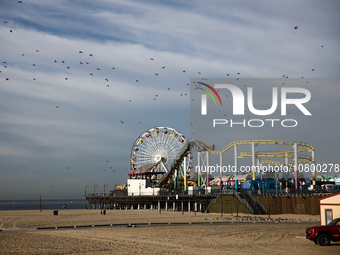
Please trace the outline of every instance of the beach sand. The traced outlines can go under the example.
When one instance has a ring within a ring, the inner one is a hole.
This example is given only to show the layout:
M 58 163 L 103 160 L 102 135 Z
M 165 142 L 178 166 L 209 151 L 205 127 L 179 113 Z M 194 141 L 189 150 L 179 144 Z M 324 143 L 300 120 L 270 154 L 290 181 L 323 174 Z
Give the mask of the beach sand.
M 215 253 L 226 254 L 324 254 L 338 254 L 340 250 L 340 243 L 334 243 L 327 247 L 321 247 L 305 239 L 305 228 L 319 224 L 320 216 L 302 215 L 271 215 L 269 220 L 267 215 L 257 216 L 241 214 L 237 215 L 210 213 L 210 214 L 187 212 L 182 213 L 169 211 L 147 210 L 107 210 L 105 215 L 99 210 L 66 210 L 58 210 L 58 215 L 53 215 L 53 210 L 39 211 L 0 211 L 0 254 L 7 254 L 211 254 Z M 148 223 L 175 223 L 177 222 L 206 222 L 202 225 L 160 226 L 149 225 L 133 227 L 125 227 L 129 224 Z M 121 227 L 97 227 L 82 229 L 78 226 L 91 225 L 102 225 L 104 224 L 125 224 Z M 37 228 L 52 227 L 62 227 L 69 226 L 73 228 L 61 229 L 51 229 L 37 230 Z M 221 225 L 210 224 L 210 222 L 230 222 L 229 224 Z

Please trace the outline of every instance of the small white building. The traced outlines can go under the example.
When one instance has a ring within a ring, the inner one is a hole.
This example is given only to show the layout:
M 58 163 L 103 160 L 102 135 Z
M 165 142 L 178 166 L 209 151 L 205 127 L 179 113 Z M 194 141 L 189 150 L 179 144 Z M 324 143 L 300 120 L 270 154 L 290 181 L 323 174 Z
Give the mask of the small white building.
M 127 182 L 128 196 L 135 196 L 158 195 L 165 189 L 161 188 L 156 188 L 152 187 L 152 185 L 151 180 L 145 179 L 128 179 Z
M 318 200 L 320 204 L 320 221 L 321 225 L 326 225 L 331 221 L 336 218 L 340 218 L 340 192 L 320 198 Z

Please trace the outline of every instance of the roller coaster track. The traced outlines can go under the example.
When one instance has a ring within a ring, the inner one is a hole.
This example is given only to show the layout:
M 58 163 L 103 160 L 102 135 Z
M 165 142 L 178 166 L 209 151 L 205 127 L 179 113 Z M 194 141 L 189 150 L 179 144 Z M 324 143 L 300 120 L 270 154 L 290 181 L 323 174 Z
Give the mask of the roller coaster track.
M 165 174 L 162 177 L 158 182 L 157 185 L 159 187 L 163 187 L 165 186 L 168 179 L 171 178 L 174 173 L 176 169 L 178 169 L 181 164 L 182 163 L 184 158 L 188 153 L 190 149 L 190 144 L 188 140 L 184 145 L 180 152 L 179 152 L 172 165 L 170 170 Z
M 231 143 L 226 146 L 221 150 L 217 151 L 214 150 L 202 141 L 198 141 L 206 150 L 215 155 L 219 155 L 224 153 L 230 149 L 234 146 L 239 145 L 243 145 L 255 143 L 255 145 L 263 144 L 268 145 L 288 145 L 292 146 L 297 143 L 297 152 L 299 153 L 308 151 L 313 150 L 313 146 L 311 144 L 302 142 L 295 141 L 277 140 L 242 140 L 240 141 L 236 141 Z M 257 157 L 269 157 L 290 158 L 294 158 L 294 149 L 287 149 L 289 150 L 266 151 L 260 152 L 256 152 L 255 155 Z M 300 154 L 298 157 L 298 164 L 302 164 L 312 162 L 313 158 L 310 156 Z M 283 165 L 285 164 L 277 161 L 269 160 L 264 160 L 260 163 L 268 163 L 278 165 Z M 253 152 L 241 152 L 239 156 L 246 157 L 251 157 Z M 295 163 L 289 163 L 289 165 L 293 165 Z
M 289 158 L 294 158 L 294 155 L 289 154 L 287 155 L 282 155 L 273 153 L 267 154 L 261 154 L 261 152 L 259 153 L 255 153 L 256 157 L 270 157 Z M 311 156 L 303 155 L 298 155 L 298 164 L 303 164 L 314 161 L 313 160 L 313 158 Z M 266 163 L 278 165 L 286 165 L 283 163 L 278 161 L 268 160 L 264 160 L 260 162 L 263 164 Z M 252 153 L 245 152 L 241 152 L 240 155 L 240 156 L 245 157 L 251 157 L 252 155 Z M 290 165 L 294 165 L 294 162 L 292 162 L 288 164 Z

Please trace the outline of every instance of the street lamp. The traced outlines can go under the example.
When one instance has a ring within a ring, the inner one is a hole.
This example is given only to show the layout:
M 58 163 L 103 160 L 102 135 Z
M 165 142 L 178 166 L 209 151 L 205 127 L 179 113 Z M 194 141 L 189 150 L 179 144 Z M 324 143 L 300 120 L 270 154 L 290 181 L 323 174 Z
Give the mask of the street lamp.
M 104 185 L 104 197 L 105 195 L 105 186 L 108 187 L 108 184 L 106 182 Z
M 85 197 L 87 193 L 87 189 L 90 187 L 87 185 L 85 185 Z

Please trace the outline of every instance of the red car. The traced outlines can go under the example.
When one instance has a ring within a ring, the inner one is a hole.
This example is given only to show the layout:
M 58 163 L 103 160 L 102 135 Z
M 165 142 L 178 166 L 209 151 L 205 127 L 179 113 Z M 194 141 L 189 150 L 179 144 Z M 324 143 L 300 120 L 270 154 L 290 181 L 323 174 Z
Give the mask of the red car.
M 321 246 L 325 246 L 329 245 L 331 240 L 332 241 L 339 242 L 340 240 L 340 218 L 333 219 L 330 223 L 325 226 L 316 226 L 310 227 L 306 229 L 306 239 L 312 240 L 315 244 L 319 244 Z

